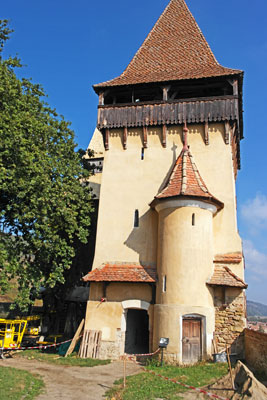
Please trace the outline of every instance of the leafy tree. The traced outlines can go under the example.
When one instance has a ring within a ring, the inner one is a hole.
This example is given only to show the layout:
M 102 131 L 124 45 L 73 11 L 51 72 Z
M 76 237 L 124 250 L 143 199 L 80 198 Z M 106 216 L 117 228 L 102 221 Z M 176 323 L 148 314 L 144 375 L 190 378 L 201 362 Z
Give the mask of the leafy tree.
M 10 57 L 3 60 L 2 53 L 5 43 L 12 31 L 8 27 L 8 21 L 3 19 L 0 23 L 0 291 L 4 292 L 9 288 L 10 282 L 16 280 L 19 289 L 16 301 L 20 308 L 26 308 L 30 303 L 33 292 L 38 292 L 40 287 L 57 289 L 64 284 L 80 245 L 87 242 L 90 223 L 90 213 L 92 209 L 90 201 L 90 190 L 85 180 L 90 176 L 81 152 L 75 152 L 74 134 L 68 123 L 43 101 L 45 94 L 41 86 L 26 79 L 19 79 L 14 71 L 21 66 L 20 59 Z

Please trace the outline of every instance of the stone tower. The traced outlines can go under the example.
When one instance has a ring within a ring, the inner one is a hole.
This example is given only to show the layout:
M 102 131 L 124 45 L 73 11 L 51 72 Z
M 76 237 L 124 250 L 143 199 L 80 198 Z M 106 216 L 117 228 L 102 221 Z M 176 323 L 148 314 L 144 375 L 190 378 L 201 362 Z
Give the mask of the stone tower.
M 236 352 L 243 350 L 240 334 L 245 326 L 244 272 L 241 240 L 238 233 L 236 217 L 235 181 L 240 163 L 240 140 L 242 136 L 242 71 L 226 68 L 218 63 L 184 0 L 171 0 L 165 10 L 124 72 L 118 78 L 93 86 L 99 98 L 97 127 L 90 147 L 97 143 L 98 162 L 104 165 L 100 175 L 93 179 L 94 190 L 99 194 L 99 206 L 95 254 L 92 270 L 83 280 L 90 283 L 90 297 L 87 308 L 86 329 L 101 330 L 102 336 L 100 357 L 116 358 L 124 352 L 137 353 L 156 350 L 160 336 L 170 338 L 165 357 L 174 362 L 193 362 L 210 356 L 213 351 L 212 343 L 216 343 L 219 350 L 230 344 Z

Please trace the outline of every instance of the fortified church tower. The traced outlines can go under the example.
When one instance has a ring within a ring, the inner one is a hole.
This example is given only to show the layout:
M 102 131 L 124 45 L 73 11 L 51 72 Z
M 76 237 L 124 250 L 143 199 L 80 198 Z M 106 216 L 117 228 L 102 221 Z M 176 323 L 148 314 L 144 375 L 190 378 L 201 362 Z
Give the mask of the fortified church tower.
M 242 352 L 241 333 L 245 326 L 244 270 L 241 241 L 237 230 L 236 213 L 235 180 L 240 163 L 240 140 L 242 136 L 242 71 L 226 68 L 218 63 L 184 0 L 171 0 L 169 4 L 124 72 L 118 78 L 93 86 L 99 98 L 97 127 L 89 147 L 96 151 L 96 159 L 91 161 L 103 165 L 103 170 L 94 176 L 92 185 L 99 196 L 99 206 L 95 254 L 92 270 L 83 278 L 90 283 L 90 297 L 87 307 L 85 328 L 102 331 L 100 358 L 116 358 L 125 352 L 130 353 L 148 352 L 157 349 L 160 337 L 170 338 L 165 358 L 175 362 L 193 362 L 208 357 L 214 352 L 213 343 L 217 343 L 218 351 L 230 344 L 235 352 Z

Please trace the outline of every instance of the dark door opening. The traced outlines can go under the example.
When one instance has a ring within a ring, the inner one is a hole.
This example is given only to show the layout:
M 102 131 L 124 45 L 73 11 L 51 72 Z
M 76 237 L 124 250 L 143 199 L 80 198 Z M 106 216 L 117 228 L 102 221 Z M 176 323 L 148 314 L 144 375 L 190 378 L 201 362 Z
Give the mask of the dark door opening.
M 197 362 L 201 360 L 202 354 L 201 331 L 201 319 L 193 318 L 184 318 L 183 321 L 183 334 L 182 345 L 183 363 L 192 363 Z
M 146 310 L 128 309 L 127 313 L 126 326 L 125 349 L 125 353 L 130 354 L 134 354 L 149 353 L 149 320 L 148 315 Z

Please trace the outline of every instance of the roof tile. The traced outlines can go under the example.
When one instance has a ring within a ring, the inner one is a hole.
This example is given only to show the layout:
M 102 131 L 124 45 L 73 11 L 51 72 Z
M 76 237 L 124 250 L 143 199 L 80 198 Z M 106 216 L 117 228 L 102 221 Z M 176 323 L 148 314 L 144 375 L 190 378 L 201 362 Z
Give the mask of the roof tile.
M 83 278 L 84 281 L 105 282 L 136 282 L 151 283 L 156 282 L 156 268 L 148 266 L 143 266 L 139 264 L 133 263 L 106 263 L 90 272 L 85 276 Z
M 207 283 L 207 284 L 211 285 L 220 286 L 225 286 L 234 287 L 247 288 L 248 285 L 240 278 L 231 271 L 227 266 L 219 265 L 215 265 L 214 271 L 213 275 Z

